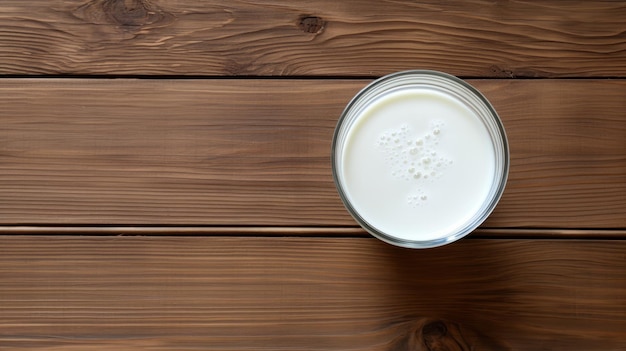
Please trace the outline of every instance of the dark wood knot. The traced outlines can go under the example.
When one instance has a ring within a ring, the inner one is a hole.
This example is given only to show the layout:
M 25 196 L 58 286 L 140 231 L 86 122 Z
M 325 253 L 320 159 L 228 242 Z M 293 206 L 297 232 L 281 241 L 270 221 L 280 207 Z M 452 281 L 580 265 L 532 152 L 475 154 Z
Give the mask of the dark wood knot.
M 304 15 L 299 18 L 298 25 L 299 28 L 306 33 L 318 34 L 322 32 L 326 25 L 326 23 L 321 17 L 306 15 Z
M 437 318 L 420 318 L 411 322 L 404 324 L 399 330 L 400 334 L 391 344 L 389 351 L 470 351 L 474 350 L 495 351 L 509 351 L 508 347 L 472 329 L 463 327 L 457 323 Z
M 449 341 L 445 339 L 448 331 L 448 329 L 443 321 L 438 320 L 427 323 L 423 326 L 421 330 L 421 334 L 423 342 L 428 350 L 436 351 L 434 350 L 451 350 L 445 346 Z M 455 339 L 453 335 L 451 339 Z
M 78 7 L 73 13 L 76 17 L 95 24 L 111 24 L 126 29 L 138 29 L 147 26 L 164 25 L 171 22 L 173 16 L 152 3 L 148 0 L 92 0 Z
M 140 26 L 146 23 L 151 23 L 151 17 L 154 17 L 155 13 L 148 8 L 149 4 L 145 1 L 141 0 L 127 0 L 121 1 L 109 1 L 105 2 L 104 10 L 106 11 L 115 22 L 123 26 Z
M 439 320 L 437 321 L 429 322 L 422 327 L 422 336 L 426 339 L 434 339 L 444 337 L 447 333 L 447 328 L 444 322 Z

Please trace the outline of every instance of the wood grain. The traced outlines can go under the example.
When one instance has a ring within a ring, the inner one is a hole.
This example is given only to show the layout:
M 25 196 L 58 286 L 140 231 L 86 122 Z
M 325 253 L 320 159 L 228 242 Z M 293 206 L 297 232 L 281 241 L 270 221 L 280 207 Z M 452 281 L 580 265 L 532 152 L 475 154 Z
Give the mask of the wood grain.
M 401 249 L 367 238 L 332 239 L 290 238 L 97 237 L 66 236 L 42 237 L 4 236 L 0 238 L 0 350 L 268 350 L 435 350 L 433 341 L 447 350 L 622 350 L 626 348 L 626 241 L 528 240 L 464 240 L 442 248 L 418 251 Z M 460 335 L 456 348 L 445 348 L 446 342 Z
M 405 69 L 426 68 L 446 71 L 457 75 L 479 77 L 626 77 L 626 4 L 619 1 L 564 2 L 559 0 L 541 1 L 412 1 L 340 2 L 330 0 L 318 1 L 255 1 L 129 0 L 58 0 L 52 4 L 46 0 L 3 0 L 0 4 L 0 74 L 80 74 L 147 75 L 245 75 L 298 76 L 311 75 L 342 76 L 377 76 Z
M 368 80 L 156 80 L 4 79 L 0 94 L 0 225 L 140 225 L 299 226 L 356 226 L 339 201 L 330 173 L 330 143 L 337 119 L 346 103 Z M 626 109 L 626 80 L 472 80 L 493 103 L 504 121 L 511 148 L 511 170 L 506 192 L 485 227 L 605 228 L 622 229 L 626 227 Z

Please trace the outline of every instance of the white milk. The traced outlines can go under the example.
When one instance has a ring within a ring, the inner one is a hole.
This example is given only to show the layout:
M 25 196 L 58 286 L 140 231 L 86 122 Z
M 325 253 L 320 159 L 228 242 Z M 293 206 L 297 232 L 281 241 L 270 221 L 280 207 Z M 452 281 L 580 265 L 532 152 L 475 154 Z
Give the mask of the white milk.
M 346 195 L 356 211 L 369 224 L 380 231 L 400 239 L 421 241 L 442 238 L 462 226 L 479 211 L 487 199 L 495 176 L 495 151 L 489 132 L 476 114 L 455 98 L 432 90 L 413 88 L 386 93 L 372 101 L 356 119 L 347 135 L 341 157 Z

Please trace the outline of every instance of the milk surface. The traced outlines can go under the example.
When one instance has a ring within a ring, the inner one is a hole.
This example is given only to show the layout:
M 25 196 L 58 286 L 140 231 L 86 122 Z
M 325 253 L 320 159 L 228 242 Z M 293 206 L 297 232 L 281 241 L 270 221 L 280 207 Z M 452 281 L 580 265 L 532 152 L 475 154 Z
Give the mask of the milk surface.
M 373 100 L 356 119 L 346 137 L 342 155 L 343 171 L 346 195 L 354 208 L 364 220 L 381 232 L 405 240 L 431 240 L 446 236 L 463 225 L 480 210 L 487 198 L 495 176 L 495 155 L 494 146 L 488 131 L 477 115 L 454 97 L 433 90 L 413 88 L 390 92 Z

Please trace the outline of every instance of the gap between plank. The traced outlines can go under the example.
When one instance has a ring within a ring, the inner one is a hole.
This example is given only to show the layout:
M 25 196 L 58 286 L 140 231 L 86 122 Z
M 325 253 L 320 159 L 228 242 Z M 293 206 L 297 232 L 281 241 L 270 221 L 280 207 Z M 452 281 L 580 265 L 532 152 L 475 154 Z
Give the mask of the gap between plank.
M 49 226 L 27 225 L 17 225 L 13 226 L 0 226 L 0 235 L 98 235 L 109 236 L 132 235 L 143 236 L 244 236 L 267 237 L 293 236 L 314 237 L 330 237 L 334 238 L 349 237 L 369 237 L 369 234 L 359 227 L 332 227 L 246 226 L 110 226 Z M 511 239 L 626 239 L 626 229 L 566 229 L 544 228 L 479 228 L 466 238 Z
M 0 74 L 0 80 L 5 79 L 100 79 L 104 80 L 125 79 L 152 80 L 374 80 L 382 77 L 382 75 L 292 75 L 285 76 L 243 75 L 177 75 L 144 75 L 122 74 L 33 74 Z M 527 76 L 513 77 L 515 78 L 506 77 L 459 75 L 457 77 L 464 80 L 619 80 L 626 79 L 626 76 L 573 76 L 563 77 L 541 76 L 531 77 Z

